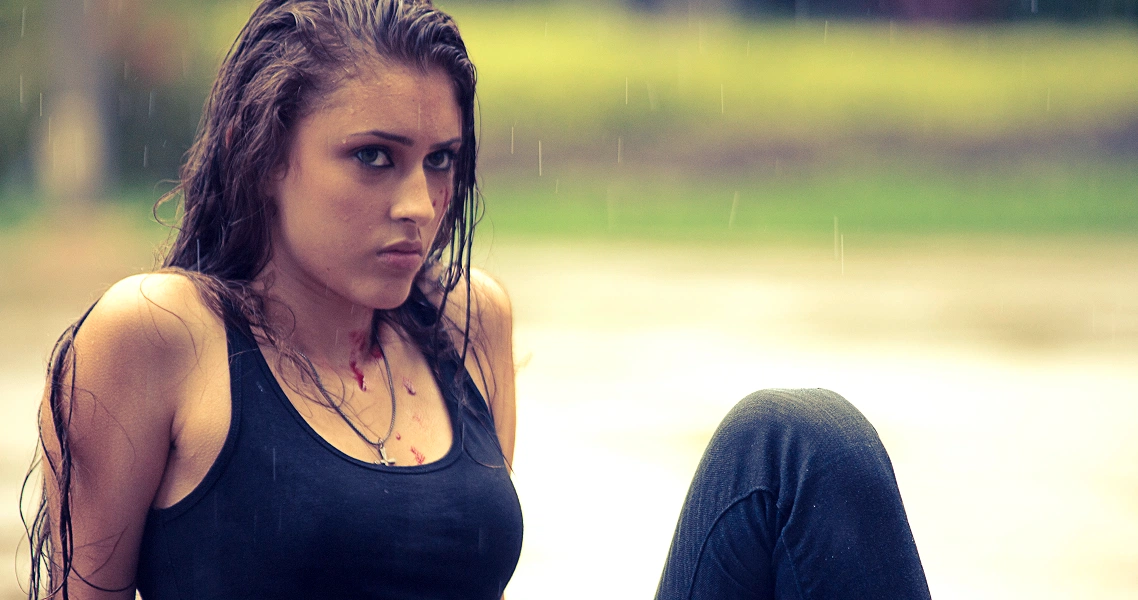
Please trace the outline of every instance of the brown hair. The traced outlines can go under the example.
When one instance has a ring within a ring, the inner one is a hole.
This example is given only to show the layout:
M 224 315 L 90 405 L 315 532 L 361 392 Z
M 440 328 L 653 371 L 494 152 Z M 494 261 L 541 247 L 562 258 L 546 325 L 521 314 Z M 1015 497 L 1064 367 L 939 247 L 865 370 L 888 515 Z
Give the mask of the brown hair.
M 475 97 L 476 74 L 454 20 L 424 0 L 265 0 L 258 5 L 224 60 L 207 101 L 195 139 L 180 173 L 181 183 L 157 205 L 182 197 L 182 214 L 175 239 L 161 267 L 187 275 L 196 284 L 203 299 L 232 327 L 249 323 L 312 383 L 310 369 L 288 349 L 265 321 L 265 300 L 251 285 L 270 260 L 270 228 L 274 209 L 263 188 L 265 174 L 284 164 L 293 126 L 318 98 L 327 92 L 363 58 L 371 57 L 421 70 L 440 69 L 449 75 L 462 121 L 462 140 L 455 163 L 453 197 L 407 303 L 395 309 L 376 312 L 372 329 L 374 339 L 380 322 L 391 323 L 421 349 L 438 374 L 437 359 L 442 352 L 453 352 L 442 313 L 450 292 L 464 280 L 468 299 L 460 360 L 465 358 L 469 344 L 469 265 L 474 226 L 480 216 L 481 202 L 476 180 Z M 56 511 L 50 511 L 46 486 L 27 528 L 32 560 L 28 598 L 69 597 L 68 580 L 72 573 L 71 486 L 72 459 L 67 438 L 67 399 L 74 390 L 74 337 L 86 314 L 60 336 L 47 369 L 53 431 L 41 430 L 41 439 L 52 434 L 61 448 L 58 457 L 42 450 L 55 481 Z M 442 306 L 431 306 L 424 291 L 441 292 Z M 424 307 L 436 314 L 424 320 Z

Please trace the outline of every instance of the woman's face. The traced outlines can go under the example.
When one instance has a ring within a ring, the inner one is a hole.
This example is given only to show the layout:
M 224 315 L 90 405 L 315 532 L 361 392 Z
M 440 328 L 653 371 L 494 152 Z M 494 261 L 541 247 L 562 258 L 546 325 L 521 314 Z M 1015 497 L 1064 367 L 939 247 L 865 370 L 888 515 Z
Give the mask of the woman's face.
M 393 308 L 403 303 L 432 243 L 453 191 L 454 162 L 461 142 L 461 117 L 450 80 L 443 71 L 433 69 L 424 74 L 412 68 L 374 61 L 369 65 L 357 65 L 357 75 L 342 81 L 334 91 L 318 99 L 312 109 L 294 127 L 286 165 L 271 178 L 270 192 L 277 208 L 271 239 L 274 283 L 299 284 L 318 294 L 335 295 L 353 304 L 376 309 Z

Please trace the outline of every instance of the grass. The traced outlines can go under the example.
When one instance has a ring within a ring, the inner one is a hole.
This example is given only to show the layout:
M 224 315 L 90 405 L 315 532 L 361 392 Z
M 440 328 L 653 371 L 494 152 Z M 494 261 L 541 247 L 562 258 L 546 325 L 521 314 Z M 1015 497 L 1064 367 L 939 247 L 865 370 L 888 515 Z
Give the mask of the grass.
M 917 163 L 829 168 L 823 170 L 703 179 L 634 173 L 602 178 L 589 171 L 561 177 L 488 179 L 485 188 L 488 223 L 496 235 L 525 237 L 646 238 L 673 240 L 784 241 L 832 236 L 835 218 L 842 233 L 877 235 L 1001 234 L 1028 235 L 1074 234 L 1135 236 L 1138 232 L 1138 186 L 1133 163 L 1032 163 L 948 170 Z

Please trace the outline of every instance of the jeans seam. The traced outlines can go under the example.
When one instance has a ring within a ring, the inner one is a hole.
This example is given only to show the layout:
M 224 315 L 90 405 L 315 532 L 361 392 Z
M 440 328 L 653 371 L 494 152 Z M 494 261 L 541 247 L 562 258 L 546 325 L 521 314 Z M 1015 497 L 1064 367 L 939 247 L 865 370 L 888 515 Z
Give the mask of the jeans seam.
M 696 556 L 692 574 L 689 580 L 688 588 L 685 597 L 689 600 L 691 600 L 697 573 L 711 533 L 723 517 L 727 511 L 748 498 L 759 492 L 775 493 L 767 487 L 756 487 L 730 501 L 718 514 L 704 533 L 699 550 Z M 775 502 L 776 509 L 781 513 L 782 509 Z M 782 537 L 780 532 L 779 540 Z M 797 574 L 796 576 L 796 586 L 797 584 Z
M 801 581 L 796 568 L 794 558 L 785 542 L 783 535 L 781 533 L 776 541 L 776 550 L 780 545 L 787 556 L 788 564 L 794 580 L 796 590 L 799 598 L 805 600 L 805 595 L 801 587 Z

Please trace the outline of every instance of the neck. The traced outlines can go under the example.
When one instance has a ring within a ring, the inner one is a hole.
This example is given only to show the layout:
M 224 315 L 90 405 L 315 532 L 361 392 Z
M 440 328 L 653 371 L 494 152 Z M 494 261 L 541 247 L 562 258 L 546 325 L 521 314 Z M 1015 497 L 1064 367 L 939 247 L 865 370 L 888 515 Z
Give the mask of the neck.
M 288 345 L 304 354 L 315 363 L 335 367 L 374 360 L 371 333 L 375 309 L 357 304 L 325 288 L 315 289 L 269 267 L 258 281 L 266 298 L 266 323 L 286 339 Z

